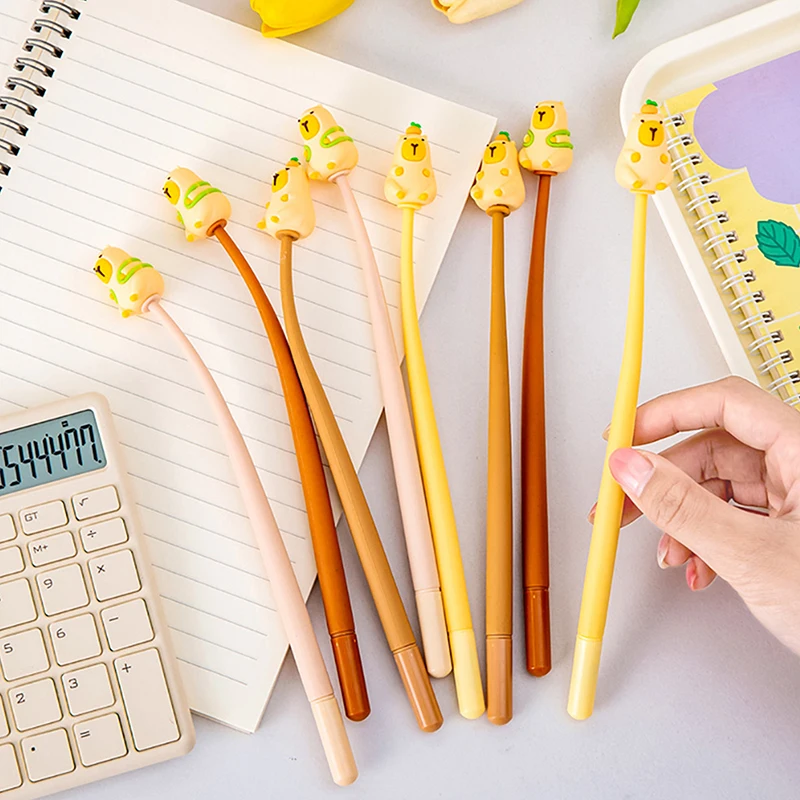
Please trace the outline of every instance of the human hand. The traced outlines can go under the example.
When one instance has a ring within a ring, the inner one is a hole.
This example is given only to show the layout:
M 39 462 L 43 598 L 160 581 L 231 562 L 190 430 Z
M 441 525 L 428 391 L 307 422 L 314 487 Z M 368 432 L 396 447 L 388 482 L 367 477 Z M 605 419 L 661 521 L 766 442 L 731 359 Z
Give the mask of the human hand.
M 622 522 L 625 526 L 643 514 L 664 533 L 658 545 L 658 563 L 663 568 L 686 565 L 686 581 L 693 591 L 704 589 L 719 575 L 737 591 L 755 616 L 783 643 L 800 655 L 800 413 L 743 379 L 733 377 L 658 397 L 638 408 L 633 444 L 648 445 L 679 432 L 700 431 L 659 454 L 625 448 L 613 452 L 609 459 L 609 470 L 627 494 Z M 760 513 L 735 507 L 731 502 L 764 510 Z

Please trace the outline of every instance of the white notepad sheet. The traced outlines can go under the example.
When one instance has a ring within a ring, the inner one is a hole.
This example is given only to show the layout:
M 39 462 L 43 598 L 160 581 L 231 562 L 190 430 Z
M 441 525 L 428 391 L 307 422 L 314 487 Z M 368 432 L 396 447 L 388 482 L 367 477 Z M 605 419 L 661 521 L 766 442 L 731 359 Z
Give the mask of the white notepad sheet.
M 9 67 L 20 53 L 20 46 L 30 28 L 31 22 L 35 18 L 38 5 L 35 0 L 0 0 L 0 72 L 0 90 L 4 86 L 6 77 L 9 72 Z
M 146 318 L 123 319 L 90 269 L 102 247 L 112 243 L 159 267 L 167 283 L 165 305 L 192 339 L 221 386 L 257 464 L 304 593 L 311 591 L 315 570 L 304 505 L 279 380 L 263 328 L 244 284 L 217 241 L 188 243 L 160 189 L 169 171 L 180 164 L 224 190 L 234 205 L 229 231 L 250 260 L 278 311 L 278 244 L 257 229 L 274 170 L 300 151 L 296 118 L 313 103 L 324 102 L 359 145 L 361 162 L 351 179 L 374 245 L 398 341 L 400 214 L 383 199 L 382 185 L 397 135 L 414 119 L 429 134 L 441 195 L 417 220 L 418 294 L 421 307 L 428 295 L 495 122 L 493 118 L 312 53 L 169 0 L 75 0 L 83 9 L 24 144 L 0 195 L 0 413 L 93 389 L 107 395 L 114 413 L 191 706 L 197 712 L 249 732 L 257 727 L 287 649 L 286 642 L 217 427 L 193 373 L 161 326 Z M 306 339 L 356 465 L 360 465 L 382 409 L 367 303 L 348 222 L 335 186 L 315 185 L 318 231 L 296 246 L 296 292 Z

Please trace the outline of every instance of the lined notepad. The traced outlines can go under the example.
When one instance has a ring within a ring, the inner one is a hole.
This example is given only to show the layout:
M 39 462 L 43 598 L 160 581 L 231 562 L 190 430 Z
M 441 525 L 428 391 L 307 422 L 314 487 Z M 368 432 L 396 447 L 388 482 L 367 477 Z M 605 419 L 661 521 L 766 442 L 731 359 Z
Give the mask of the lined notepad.
M 8 68 L 19 53 L 19 48 L 27 28 L 29 27 L 36 9 L 35 0 L 0 0 L 0 69 L 3 79 L 8 72 Z
M 266 337 L 243 282 L 216 241 L 188 244 L 160 190 L 168 171 L 178 165 L 189 167 L 227 193 L 233 204 L 230 232 L 250 260 L 278 310 L 278 245 L 257 229 L 273 171 L 301 150 L 296 131 L 298 115 L 316 101 L 328 105 L 359 145 L 362 162 L 351 178 L 375 247 L 398 340 L 400 217 L 383 199 L 382 186 L 396 136 L 413 119 L 422 123 L 430 137 L 442 195 L 418 217 L 419 298 L 425 302 L 495 121 L 487 116 L 294 47 L 169 0 L 74 0 L 82 13 L 64 47 L 39 108 L 0 193 L 0 412 L 90 390 L 107 395 L 114 413 L 192 708 L 244 731 L 257 727 L 286 651 L 286 642 L 213 417 L 190 369 L 157 324 L 143 317 L 123 321 L 90 269 L 101 247 L 112 243 L 159 267 L 167 282 L 166 303 L 212 369 L 254 456 L 303 590 L 308 594 L 316 576 L 301 490 L 280 385 Z M 350 229 L 334 186 L 314 186 L 319 229 L 295 249 L 298 308 L 312 354 L 356 465 L 361 463 L 381 409 L 367 302 Z M 34 5 L 26 0 L 14 0 L 12 15 Z

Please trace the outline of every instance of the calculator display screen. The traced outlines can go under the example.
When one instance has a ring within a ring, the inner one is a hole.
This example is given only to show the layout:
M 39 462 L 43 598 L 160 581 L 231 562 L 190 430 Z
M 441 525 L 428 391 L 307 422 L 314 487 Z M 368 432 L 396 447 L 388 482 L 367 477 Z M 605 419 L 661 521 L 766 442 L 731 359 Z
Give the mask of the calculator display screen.
M 24 427 L 0 433 L 0 496 L 86 473 L 106 467 L 106 458 L 94 412 L 89 409 Z

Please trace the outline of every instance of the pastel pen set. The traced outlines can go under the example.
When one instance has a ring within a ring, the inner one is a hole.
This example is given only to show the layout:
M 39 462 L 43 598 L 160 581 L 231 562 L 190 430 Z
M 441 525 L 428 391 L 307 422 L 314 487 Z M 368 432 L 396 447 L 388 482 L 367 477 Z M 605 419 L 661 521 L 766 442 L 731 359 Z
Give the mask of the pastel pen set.
M 456 522 L 426 366 L 415 293 L 414 215 L 438 195 L 431 143 L 419 123 L 413 122 L 398 136 L 384 184 L 385 199 L 400 210 L 400 310 L 407 363 L 410 406 L 406 396 L 383 283 L 369 234 L 349 178 L 360 158 L 355 142 L 324 106 L 312 106 L 298 118 L 298 143 L 303 148 L 271 177 L 264 217 L 256 226 L 277 241 L 282 322 L 251 265 L 228 232 L 232 206 L 223 192 L 187 168 L 177 167 L 167 176 L 161 191 L 175 209 L 187 241 L 216 238 L 234 264 L 257 308 L 278 372 L 294 444 L 329 634 L 347 718 L 363 721 L 371 711 L 343 562 L 317 436 L 324 451 L 383 630 L 420 730 L 435 732 L 444 721 L 429 677 L 444 678 L 452 669 L 460 714 L 472 720 L 488 710 L 489 721 L 499 725 L 512 720 L 514 573 L 513 452 L 506 301 L 505 219 L 525 203 L 524 170 L 538 177 L 522 348 L 521 463 L 523 583 L 526 670 L 539 677 L 551 670 L 543 330 L 545 241 L 552 179 L 572 165 L 573 149 L 564 104 L 550 100 L 536 105 L 520 150 L 505 130 L 487 144 L 470 195 L 491 222 L 488 441 L 486 513 L 486 692 L 485 696 Z M 295 295 L 293 249 L 317 227 L 312 188 L 315 181 L 336 184 L 363 275 L 403 528 L 423 645 L 421 653 L 382 542 L 338 422 L 307 345 Z M 146 313 L 161 321 L 196 372 L 219 425 L 335 781 L 347 784 L 358 775 L 341 715 L 287 552 L 246 444 L 213 377 L 190 342 L 161 303 L 165 282 L 154 268 L 120 250 L 107 247 L 93 268 L 126 317 Z M 663 114 L 648 100 L 633 121 L 616 170 L 617 180 L 634 194 L 634 240 L 626 341 L 607 453 L 631 444 L 641 362 L 644 256 L 647 197 L 669 184 L 672 173 L 665 143 Z M 586 573 L 568 709 L 573 718 L 585 719 L 592 711 L 624 495 L 605 463 Z

